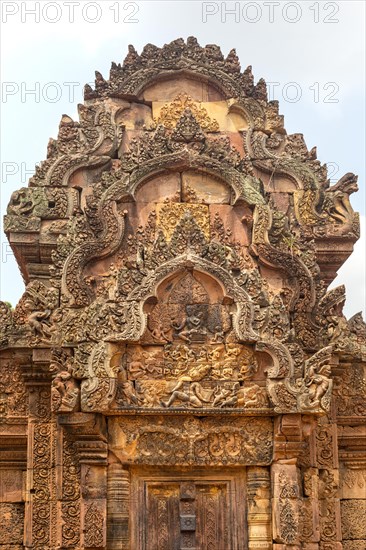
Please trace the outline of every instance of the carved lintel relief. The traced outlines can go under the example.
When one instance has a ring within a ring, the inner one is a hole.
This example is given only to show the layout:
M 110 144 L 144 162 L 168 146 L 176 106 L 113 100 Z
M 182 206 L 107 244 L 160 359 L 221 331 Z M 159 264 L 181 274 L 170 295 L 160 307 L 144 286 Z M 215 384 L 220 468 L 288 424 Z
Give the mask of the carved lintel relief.
M 183 420 L 173 417 L 148 417 L 127 418 L 122 421 L 114 420 L 111 424 L 111 449 L 123 464 L 141 464 L 172 465 L 226 465 L 270 464 L 272 456 L 272 423 L 270 419 L 263 418 L 249 419 L 240 418 L 223 420 L 206 418 L 188 417 Z
M 58 136 L 48 143 L 47 155 L 26 187 L 12 193 L 4 226 L 27 287 L 16 308 L 0 301 L 0 487 L 0 545 L 41 549 L 147 550 L 176 547 L 239 550 L 279 549 L 360 550 L 366 538 L 363 522 L 356 517 L 364 507 L 365 399 L 366 326 L 360 313 L 347 320 L 342 313 L 346 293 L 343 286 L 327 290 L 359 236 L 359 218 L 350 205 L 350 195 L 357 190 L 357 176 L 348 173 L 330 187 L 326 165 L 318 161 L 315 146 L 309 150 L 301 133 L 287 134 L 277 101 L 268 101 L 265 80 L 254 81 L 251 66 L 242 72 L 234 49 L 225 58 L 217 45 L 200 46 L 193 37 L 157 47 L 147 44 L 140 55 L 130 46 L 124 64 L 112 64 L 109 80 L 97 72 L 95 87 L 85 86 L 85 104 L 78 106 L 79 120 L 61 117 Z

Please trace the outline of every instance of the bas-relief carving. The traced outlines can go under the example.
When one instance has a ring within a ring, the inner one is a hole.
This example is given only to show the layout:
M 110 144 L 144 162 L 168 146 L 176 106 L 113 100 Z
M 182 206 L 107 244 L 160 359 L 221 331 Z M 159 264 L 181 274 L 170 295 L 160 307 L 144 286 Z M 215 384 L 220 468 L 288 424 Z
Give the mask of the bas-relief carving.
M 361 364 L 356 363 L 348 366 L 340 375 L 335 378 L 335 405 L 338 417 L 357 417 L 364 418 L 366 414 L 366 389 L 365 366 Z
M 95 491 L 94 472 L 106 469 L 102 449 L 108 439 L 112 459 L 126 466 L 122 504 L 129 509 L 129 465 L 188 468 L 243 465 L 264 470 L 249 473 L 249 548 L 271 548 L 273 544 L 339 549 L 343 535 L 345 549 L 364 548 L 363 522 L 354 521 L 361 503 L 364 397 L 365 325 L 359 313 L 347 321 L 342 313 L 344 288 L 326 289 L 359 237 L 359 221 L 350 204 L 350 195 L 357 190 L 357 177 L 348 173 L 330 188 L 326 167 L 317 160 L 315 147 L 309 151 L 301 134 L 287 135 L 277 102 L 268 102 L 263 78 L 255 85 L 250 66 L 242 73 L 234 50 L 225 59 L 217 46 L 200 47 L 191 37 L 186 42 L 180 39 L 159 48 L 147 44 L 140 56 L 131 46 L 124 65 L 113 64 L 109 81 L 97 73 L 95 90 L 85 86 L 86 104 L 79 106 L 79 122 L 63 115 L 57 140 L 50 140 L 46 160 L 38 166 L 29 186 L 12 194 L 4 225 L 26 281 L 25 293 L 14 310 L 0 302 L 0 344 L 1 356 L 0 399 L 0 433 L 18 433 L 29 417 L 27 492 L 25 541 L 28 546 L 76 548 L 105 548 L 107 523 L 110 541 L 128 541 L 128 517 L 123 515 L 123 535 L 113 534 L 112 511 L 107 519 L 104 496 Z M 0 504 L 11 525 L 23 505 L 13 501 Z M 272 526 L 268 511 L 268 467 L 272 463 Z M 110 502 L 119 501 L 119 486 L 109 480 Z M 103 416 L 108 416 L 108 436 L 100 427 Z M 345 463 L 339 471 L 338 455 Z M 12 542 L 16 550 L 22 540 Z
M 25 417 L 29 414 L 28 403 L 28 397 L 19 366 L 15 361 L 9 360 L 5 360 L 1 357 L 0 362 L 0 422 L 5 421 L 12 417 Z
M 331 365 L 327 363 L 331 359 L 332 349 L 330 346 L 321 350 L 305 361 L 304 368 L 304 378 L 298 378 L 293 382 L 289 381 L 281 382 L 268 382 L 268 388 L 269 392 L 278 412 L 288 409 L 292 412 L 299 411 L 299 412 L 328 411 L 330 407 L 332 384 L 332 380 L 329 378 L 331 373 Z
M 76 446 L 67 433 L 64 433 L 62 440 L 62 492 L 61 515 L 62 520 L 61 525 L 61 538 L 63 547 L 68 548 L 77 548 L 80 543 L 80 468 L 79 458 Z
M 366 469 L 356 469 L 346 468 L 342 473 L 342 480 L 341 495 L 343 499 L 363 498 L 366 492 Z
M 356 500 L 343 500 L 341 503 L 342 529 L 342 535 L 345 540 L 353 540 L 357 539 L 362 541 L 366 539 L 366 500 L 358 499 Z
M 0 526 L 0 547 L 2 548 L 6 545 L 12 548 L 16 548 L 15 544 L 21 547 L 23 540 L 24 518 L 24 504 L 16 503 L 0 503 L 0 515 L 1 519 Z
M 113 420 L 111 428 L 111 448 L 118 458 L 124 463 L 167 465 L 220 465 L 225 464 L 238 465 L 255 464 L 264 465 L 270 463 L 272 454 L 272 442 L 271 438 L 272 424 L 271 419 L 259 418 L 246 419 L 242 418 L 220 420 L 216 418 L 201 419 L 190 416 L 183 419 L 168 417 L 156 417 L 139 417 L 135 419 Z
M 84 543 L 86 547 L 99 548 L 105 547 L 104 540 L 104 526 L 105 520 L 103 511 L 99 509 L 95 503 L 92 503 L 86 507 L 84 518 L 84 530 L 85 528 L 84 537 Z
M 113 353 L 109 369 L 114 371 L 114 379 L 104 371 L 105 378 L 96 378 L 91 381 L 82 382 L 81 401 L 83 410 L 102 410 L 107 404 L 104 400 L 109 398 L 109 404 L 113 398 L 115 402 L 109 406 L 111 410 L 132 409 L 136 408 L 187 409 L 213 408 L 238 409 L 261 409 L 268 410 L 270 406 L 263 380 L 264 373 L 258 373 L 259 367 L 253 348 L 234 343 L 205 345 L 198 343 L 187 345 L 185 335 L 181 336 L 178 330 L 177 341 L 163 346 L 139 345 L 129 345 Z M 196 326 L 194 336 L 200 336 Z
M 161 124 L 167 128 L 174 128 L 177 124 L 185 110 L 189 108 L 204 131 L 219 132 L 219 126 L 217 120 L 211 120 L 206 110 L 185 93 L 181 93 L 171 102 L 162 106 L 159 112 L 159 116 L 156 121 L 157 125 Z
M 54 411 L 65 412 L 71 412 L 77 409 L 79 402 L 79 385 L 74 376 L 73 358 L 64 350 L 60 348 L 53 348 L 49 370 L 54 376 L 52 381 L 51 394 L 52 408 Z

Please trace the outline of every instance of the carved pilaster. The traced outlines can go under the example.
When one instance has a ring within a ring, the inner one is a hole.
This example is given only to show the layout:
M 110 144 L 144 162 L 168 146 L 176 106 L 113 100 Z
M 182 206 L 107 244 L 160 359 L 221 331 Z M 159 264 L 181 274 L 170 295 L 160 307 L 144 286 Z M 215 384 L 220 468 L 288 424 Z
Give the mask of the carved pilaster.
M 319 474 L 317 468 L 308 468 L 303 471 L 303 495 L 300 513 L 300 538 L 303 544 L 318 544 L 320 539 L 319 524 L 318 488 L 318 476 Z
M 58 482 L 61 517 L 58 523 L 58 539 L 61 543 L 61 549 L 72 549 L 80 547 L 80 466 L 76 446 L 68 432 L 60 426 L 59 431 L 59 442 L 58 449 L 60 457 L 60 466 L 58 470 L 59 477 Z
M 272 509 L 273 531 L 273 540 L 277 543 L 281 543 L 287 545 L 291 548 L 300 548 L 300 533 L 299 524 L 300 504 L 299 475 L 298 470 L 295 464 L 288 464 L 274 464 L 271 469 L 272 485 Z
M 12 550 L 19 550 L 23 541 L 25 507 L 24 503 L 25 495 L 25 478 L 27 451 L 27 432 L 28 396 L 22 380 L 19 367 L 10 354 L 1 353 L 0 358 L 0 490 L 0 546 L 1 550 L 8 548 Z M 0 304 L 0 318 L 1 316 L 1 302 Z
M 249 540 L 248 545 L 249 550 L 258 550 L 256 549 L 268 550 L 272 548 L 271 517 L 270 484 L 270 473 L 268 468 L 260 467 L 249 467 L 247 473 L 248 516 L 248 536 Z
M 75 479 L 66 479 L 69 489 L 63 492 L 63 497 L 67 499 L 63 504 L 63 509 L 65 524 L 70 518 L 72 530 L 68 532 L 66 526 L 63 535 L 63 541 L 74 533 L 75 545 L 79 540 L 75 519 L 72 515 L 77 516 L 80 512 L 80 546 L 84 549 L 106 549 L 107 485 L 107 448 L 105 438 L 105 422 L 102 416 L 80 413 L 59 415 L 59 423 L 66 428 L 66 438 L 64 442 L 64 461 L 71 466 Z M 79 475 L 81 492 L 79 506 L 79 496 L 76 492 L 77 488 L 76 479 Z M 75 548 L 68 541 L 64 548 Z M 72 527 L 74 522 L 76 528 Z
M 107 539 L 108 549 L 113 550 L 127 550 L 130 548 L 129 543 L 129 516 L 130 494 L 130 474 L 128 470 L 123 468 L 121 464 L 116 462 L 109 464 L 108 473 L 107 493 L 108 497 L 107 512 Z
M 50 413 L 50 391 L 46 385 L 40 385 L 33 387 L 30 393 L 30 409 L 28 433 L 28 459 L 26 497 L 26 526 L 25 547 L 41 549 L 51 548 L 54 541 L 56 524 L 51 521 L 56 519 L 54 515 L 55 511 L 55 457 L 54 452 L 55 424 L 51 422 Z
M 337 439 L 337 427 L 330 417 L 326 416 L 319 419 L 317 428 L 315 433 L 316 443 L 316 464 L 319 474 L 319 510 L 320 532 L 320 550 L 339 550 L 342 538 L 341 531 L 340 501 L 339 496 L 338 444 Z

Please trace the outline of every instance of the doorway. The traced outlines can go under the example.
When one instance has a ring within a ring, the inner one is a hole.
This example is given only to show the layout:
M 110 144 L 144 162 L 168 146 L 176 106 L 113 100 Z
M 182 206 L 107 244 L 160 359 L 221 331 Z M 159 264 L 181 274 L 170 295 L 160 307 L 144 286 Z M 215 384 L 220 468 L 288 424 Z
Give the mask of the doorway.
M 131 546 L 134 550 L 245 550 L 247 546 L 246 518 L 245 469 L 173 471 L 157 472 L 150 470 L 132 472 L 131 533 L 132 537 Z

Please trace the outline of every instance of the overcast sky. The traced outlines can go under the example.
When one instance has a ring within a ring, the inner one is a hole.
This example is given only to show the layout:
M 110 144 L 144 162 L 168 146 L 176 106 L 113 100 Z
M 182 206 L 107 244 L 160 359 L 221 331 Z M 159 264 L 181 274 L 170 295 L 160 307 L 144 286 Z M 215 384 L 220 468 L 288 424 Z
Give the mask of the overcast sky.
M 345 283 L 347 290 L 345 313 L 348 317 L 365 308 L 365 52 L 365 1 L 312 2 L 218 2 L 180 1 L 111 2 L 67 1 L 14 2 L 1 0 L 1 65 L 2 69 L 1 126 L 1 215 L 5 213 L 11 193 L 16 189 L 26 185 L 35 165 L 46 157 L 48 137 L 56 137 L 60 117 L 64 113 L 76 118 L 77 104 L 81 102 L 83 85 L 94 80 L 94 69 L 108 77 L 111 61 L 121 62 L 126 54 L 128 44 L 132 43 L 139 52 L 149 42 L 159 46 L 179 37 L 196 36 L 200 44 L 215 43 L 220 45 L 224 54 L 235 46 L 243 68 L 251 64 L 256 80 L 263 76 L 270 84 L 271 99 L 278 99 L 288 133 L 303 132 L 309 149 L 317 144 L 319 160 L 328 163 L 333 183 L 349 170 L 359 175 L 359 193 L 351 197 L 353 207 L 361 213 L 363 236 L 355 247 L 355 252 L 342 268 L 332 286 Z M 5 238 L 1 233 L 1 299 L 16 304 L 25 288 Z

